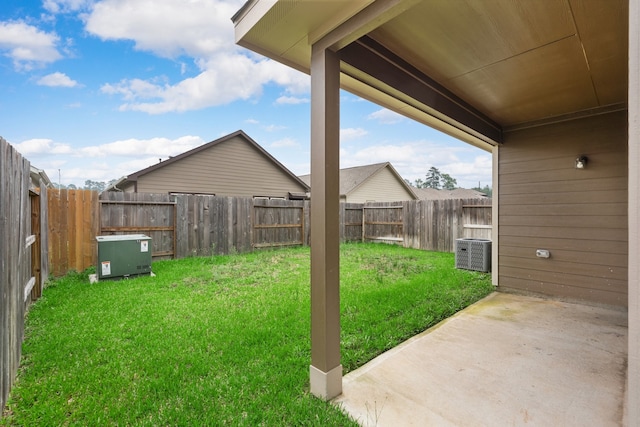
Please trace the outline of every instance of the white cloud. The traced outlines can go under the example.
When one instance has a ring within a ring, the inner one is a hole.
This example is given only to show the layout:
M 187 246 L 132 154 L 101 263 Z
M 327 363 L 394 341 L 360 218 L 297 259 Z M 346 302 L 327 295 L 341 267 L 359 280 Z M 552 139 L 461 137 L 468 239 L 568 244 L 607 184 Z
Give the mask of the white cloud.
M 271 73 L 275 70 L 266 60 L 256 63 L 246 56 L 239 54 L 229 54 L 219 56 L 206 65 L 206 69 L 197 76 L 185 79 L 174 85 L 139 79 L 123 80 L 119 83 L 103 85 L 101 89 L 104 93 L 121 95 L 126 102 L 120 106 L 120 111 L 140 111 L 152 114 L 160 114 L 170 112 L 181 112 L 228 104 L 237 100 L 246 100 L 261 95 L 263 83 L 275 80 Z
M 71 146 L 67 144 L 57 143 L 50 139 L 44 139 L 30 139 L 17 144 L 13 144 L 16 149 L 24 156 L 39 156 L 51 154 L 69 154 L 73 152 L 73 150 Z
M 38 85 L 54 87 L 75 87 L 79 85 L 77 81 L 73 80 L 63 73 L 55 72 L 42 77 L 37 82 Z
M 281 105 L 296 105 L 310 102 L 309 98 L 303 97 L 286 96 L 282 96 L 278 98 L 277 98 L 275 102 L 276 104 Z
M 54 14 L 72 12 L 81 10 L 86 8 L 92 4 L 92 0 L 43 0 L 43 8 L 49 12 Z
M 359 128 L 345 128 L 340 130 L 340 142 L 344 142 L 360 138 L 365 136 L 369 133 L 365 129 Z
M 380 110 L 373 112 L 366 117 L 371 120 L 375 120 L 383 124 L 393 124 L 401 122 L 404 118 L 403 116 L 390 110 L 386 109 L 380 109 Z
M 273 132 L 283 130 L 287 128 L 286 126 L 280 125 L 266 125 L 268 126 L 264 126 L 263 129 L 268 132 Z
M 77 156 L 88 157 L 125 156 L 150 156 L 155 159 L 168 157 L 177 155 L 203 144 L 204 142 L 199 136 L 185 136 L 175 139 L 162 138 L 162 137 L 146 139 L 130 139 L 122 140 L 100 145 L 84 147 L 76 151 Z
M 15 69 L 27 71 L 39 66 L 61 59 L 62 57 L 56 46 L 59 41 L 59 37 L 54 33 L 49 33 L 42 31 L 36 27 L 20 21 L 9 21 L 7 22 L 0 22 L 0 51 L 4 52 L 4 55 L 12 59 Z
M 174 58 L 183 55 L 196 58 L 208 58 L 217 52 L 235 50 L 233 26 L 230 18 L 243 4 L 242 0 L 227 1 L 215 0 L 162 0 L 105 0 L 97 2 L 85 19 L 86 31 L 105 40 L 133 40 L 137 49 L 152 52 L 163 57 Z
M 308 94 L 310 91 L 310 76 L 306 74 L 293 69 L 282 64 L 271 60 L 267 60 L 258 62 L 259 68 L 257 78 L 262 79 L 264 83 L 273 82 L 285 88 L 286 95 L 297 95 Z
M 186 57 L 192 58 L 199 70 L 198 74 L 173 83 L 154 80 L 126 79 L 116 83 L 109 83 L 102 86 L 103 93 L 118 95 L 125 101 L 120 107 L 120 111 L 140 111 L 152 114 L 189 111 L 227 104 L 237 100 L 246 100 L 261 96 L 264 84 L 274 83 L 284 87 L 284 95 L 280 98 L 281 103 L 304 102 L 304 97 L 298 96 L 309 92 L 309 76 L 273 61 L 267 60 L 235 45 L 233 25 L 230 18 L 243 4 L 244 0 L 193 0 L 186 2 L 182 0 L 104 0 L 96 4 L 85 17 L 86 31 L 104 40 L 133 40 L 136 49 L 147 51 L 159 56 L 182 62 L 179 58 Z M 181 72 L 188 72 L 187 68 L 181 65 Z
M 271 144 L 271 148 L 288 148 L 297 147 L 300 145 L 292 138 L 286 138 L 276 141 Z
M 25 156 L 40 156 L 63 155 L 68 159 L 73 157 L 85 159 L 90 158 L 100 158 L 112 156 L 135 157 L 137 162 L 141 156 L 145 156 L 156 161 L 160 158 L 166 159 L 170 156 L 175 156 L 205 143 L 203 139 L 197 136 L 188 135 L 173 139 L 160 137 L 147 139 L 133 139 L 120 140 L 104 144 L 84 147 L 77 149 L 72 148 L 69 144 L 57 143 L 50 139 L 30 139 L 14 145 L 19 152 Z
M 108 94 L 121 95 L 126 102 L 120 106 L 120 111 L 140 111 L 152 114 L 189 111 L 228 104 L 237 100 L 247 100 L 261 95 L 263 85 L 278 78 L 283 82 L 282 74 L 300 73 L 289 68 L 281 68 L 273 67 L 273 61 L 265 60 L 256 63 L 247 56 L 239 54 L 223 54 L 204 64 L 205 70 L 196 76 L 185 79 L 174 85 L 164 82 L 158 83 L 159 79 L 147 80 L 136 79 L 124 80 L 114 84 L 109 83 L 102 86 L 101 91 Z M 294 83 L 294 90 L 298 90 L 298 84 Z
M 259 124 L 260 122 L 258 120 L 251 118 L 245 120 L 245 123 L 252 124 Z
M 171 156 L 175 156 L 201 145 L 205 142 L 201 137 L 188 135 L 173 139 L 163 137 L 144 139 L 129 139 L 80 148 L 74 148 L 64 143 L 57 143 L 50 139 L 31 139 L 17 144 L 13 144 L 18 151 L 32 160 L 32 164 L 44 169 L 53 181 L 58 182 L 58 169 L 60 169 L 62 184 L 68 184 L 83 185 L 84 181 L 88 179 L 100 181 L 107 181 L 118 178 L 155 164 L 161 159 L 165 160 Z

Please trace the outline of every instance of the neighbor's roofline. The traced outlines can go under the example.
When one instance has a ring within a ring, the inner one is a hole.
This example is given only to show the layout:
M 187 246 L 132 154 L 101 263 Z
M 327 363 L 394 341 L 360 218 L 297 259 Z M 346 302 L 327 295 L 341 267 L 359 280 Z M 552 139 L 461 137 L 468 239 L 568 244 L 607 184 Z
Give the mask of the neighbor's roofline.
M 351 189 L 347 194 L 350 194 L 360 187 L 366 182 L 370 180 L 374 175 L 376 175 L 386 168 L 388 167 L 392 173 L 401 183 L 407 192 L 413 196 L 415 200 L 419 199 L 415 193 L 411 188 L 395 169 L 391 163 L 388 161 L 386 162 L 379 163 L 380 167 L 379 167 L 365 179 Z M 373 166 L 378 164 L 366 165 L 369 166 Z
M 122 182 L 136 182 L 140 176 L 142 176 L 180 160 L 208 149 L 214 146 L 239 136 L 243 138 L 248 142 L 270 161 L 283 170 L 289 176 L 305 188 L 309 189 L 308 185 L 301 180 L 287 168 L 250 137 L 243 130 L 239 130 L 235 132 L 199 146 L 178 155 L 128 175 Z

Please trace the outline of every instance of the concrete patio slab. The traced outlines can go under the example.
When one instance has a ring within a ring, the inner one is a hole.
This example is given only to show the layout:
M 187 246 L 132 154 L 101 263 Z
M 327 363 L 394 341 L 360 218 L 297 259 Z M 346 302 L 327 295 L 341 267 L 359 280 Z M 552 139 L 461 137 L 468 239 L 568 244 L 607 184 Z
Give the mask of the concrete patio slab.
M 346 375 L 343 380 L 343 394 L 333 401 L 364 426 L 618 426 L 623 424 L 627 359 L 627 312 L 623 309 L 591 306 L 505 293 L 494 293 L 484 299 Z

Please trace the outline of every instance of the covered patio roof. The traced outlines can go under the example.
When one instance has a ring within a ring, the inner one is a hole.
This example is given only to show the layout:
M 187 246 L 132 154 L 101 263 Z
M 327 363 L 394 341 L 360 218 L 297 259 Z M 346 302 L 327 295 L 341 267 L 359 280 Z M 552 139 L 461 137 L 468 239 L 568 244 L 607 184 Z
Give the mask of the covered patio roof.
M 236 39 L 239 44 L 306 73 L 310 72 L 311 46 L 318 43 L 339 53 L 340 65 L 340 85 L 346 90 L 487 150 L 494 144 L 500 143 L 503 129 L 529 125 L 539 121 L 560 120 L 568 115 L 591 114 L 600 109 L 625 109 L 627 100 L 628 2 L 624 0 L 600 1 L 571 0 L 535 2 L 457 0 L 451 1 L 396 0 L 360 1 L 270 1 L 250 0 L 233 18 L 236 25 Z

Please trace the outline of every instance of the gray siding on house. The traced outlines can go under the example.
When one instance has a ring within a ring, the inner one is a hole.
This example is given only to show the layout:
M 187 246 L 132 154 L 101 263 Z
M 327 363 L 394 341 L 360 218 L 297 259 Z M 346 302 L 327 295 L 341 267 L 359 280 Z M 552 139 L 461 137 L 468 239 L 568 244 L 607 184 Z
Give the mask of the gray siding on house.
M 241 136 L 236 136 L 197 153 L 183 158 L 177 161 L 139 176 L 137 186 L 137 192 L 166 193 L 194 193 L 211 194 L 219 196 L 243 196 L 288 197 L 288 192 L 305 192 L 306 188 L 294 179 L 286 175 L 284 171 Z
M 387 202 L 410 200 L 414 200 L 414 198 L 398 180 L 397 178 L 389 168 L 383 168 L 361 184 L 361 185 L 346 195 L 346 201 L 350 203 L 365 203 L 370 201 Z
M 619 112 L 509 132 L 505 134 L 504 145 L 499 148 L 499 283 L 501 287 L 623 306 L 627 304 L 628 251 L 627 190 L 627 116 L 625 112 Z M 574 168 L 575 157 L 582 154 L 588 157 L 587 169 L 579 170 Z M 552 255 L 549 259 L 536 258 L 536 249 L 548 249 Z

